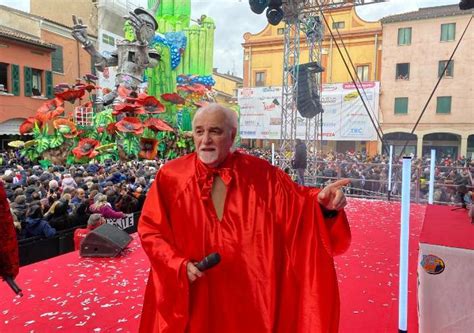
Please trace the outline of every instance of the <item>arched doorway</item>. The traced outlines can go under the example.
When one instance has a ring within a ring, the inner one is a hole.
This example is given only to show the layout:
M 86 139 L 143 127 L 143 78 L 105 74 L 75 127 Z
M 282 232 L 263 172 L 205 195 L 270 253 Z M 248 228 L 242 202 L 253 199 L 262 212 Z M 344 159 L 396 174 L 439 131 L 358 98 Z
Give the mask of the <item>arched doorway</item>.
M 474 159 L 474 134 L 469 136 L 468 135 L 467 150 L 467 156 L 465 157 L 469 158 Z
M 387 146 L 394 145 L 394 155 L 398 156 L 401 152 L 406 143 L 408 143 L 404 151 L 404 155 L 408 155 L 411 154 L 416 155 L 417 143 L 417 135 L 403 132 L 395 132 L 391 133 L 387 133 L 383 135 L 384 142 Z M 382 146 L 382 152 L 388 151 L 388 146 L 386 151 L 384 146 Z
M 436 156 L 441 158 L 449 155 L 453 158 L 457 158 L 460 148 L 461 140 L 461 136 L 456 134 L 448 133 L 433 133 L 423 136 L 423 150 L 422 152 L 423 156 L 430 154 L 431 149 L 436 149 Z

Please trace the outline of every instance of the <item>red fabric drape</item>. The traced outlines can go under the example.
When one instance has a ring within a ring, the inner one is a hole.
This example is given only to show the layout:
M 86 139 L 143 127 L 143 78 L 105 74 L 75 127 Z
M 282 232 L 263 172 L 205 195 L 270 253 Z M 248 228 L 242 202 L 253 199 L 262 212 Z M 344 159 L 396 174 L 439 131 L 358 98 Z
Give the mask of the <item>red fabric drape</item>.
M 3 183 L 0 181 L 0 277 L 5 277 L 7 276 L 14 277 L 18 276 L 19 268 L 18 245 L 12 216 Z
M 337 332 L 339 318 L 339 298 L 333 256 L 344 252 L 350 244 L 350 232 L 345 214 L 341 212 L 337 218 L 324 220 L 316 196 L 319 190 L 301 187 L 294 183 L 285 173 L 262 160 L 248 155 L 233 152 L 218 170 L 208 168 L 197 159 L 194 153 L 168 163 L 159 171 L 145 202 L 138 228 L 143 247 L 150 260 L 152 267 L 146 291 L 140 332 L 259 332 Z M 219 169 L 228 170 L 226 199 L 222 220 L 219 222 L 209 194 L 202 197 L 210 174 L 220 173 Z M 184 264 L 189 260 L 198 260 L 213 252 L 219 252 L 222 259 L 220 264 L 206 272 L 205 276 L 189 285 Z

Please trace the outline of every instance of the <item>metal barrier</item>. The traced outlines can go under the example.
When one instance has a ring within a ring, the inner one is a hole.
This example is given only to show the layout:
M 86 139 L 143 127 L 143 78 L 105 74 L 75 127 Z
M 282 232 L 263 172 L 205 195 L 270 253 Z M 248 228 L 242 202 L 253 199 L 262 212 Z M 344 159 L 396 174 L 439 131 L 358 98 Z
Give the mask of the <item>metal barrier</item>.
M 365 163 L 349 162 L 343 161 L 341 162 L 318 162 L 312 165 L 314 169 L 307 173 L 305 177 L 305 182 L 306 186 L 322 187 L 328 183 L 341 178 L 347 178 L 351 179 L 351 184 L 346 187 L 346 195 L 352 197 L 387 200 L 389 196 L 388 189 L 388 164 Z M 434 193 L 434 203 L 439 204 L 461 204 L 463 199 L 459 190 L 463 184 L 467 190 L 473 189 L 473 177 L 474 169 L 465 167 L 449 167 L 437 164 L 436 168 L 438 176 L 442 171 L 444 175 L 448 175 L 447 179 L 439 179 L 435 180 Z M 412 166 L 411 192 L 411 201 L 418 203 L 428 203 L 429 181 L 429 173 L 426 173 L 427 164 L 419 163 Z M 401 193 L 401 164 L 393 164 L 392 169 L 392 185 L 390 193 L 390 200 L 400 200 Z M 361 176 L 361 174 L 375 174 L 373 178 L 366 178 Z
M 39 236 L 18 240 L 19 248 L 20 266 L 23 266 L 37 262 L 55 257 L 59 255 L 74 251 L 74 231 L 78 228 L 86 227 L 84 225 L 60 231 L 54 237 L 47 238 Z M 133 217 L 134 225 L 123 230 L 130 234 L 136 232 L 139 218 L 140 216 L 140 212 L 136 212 Z

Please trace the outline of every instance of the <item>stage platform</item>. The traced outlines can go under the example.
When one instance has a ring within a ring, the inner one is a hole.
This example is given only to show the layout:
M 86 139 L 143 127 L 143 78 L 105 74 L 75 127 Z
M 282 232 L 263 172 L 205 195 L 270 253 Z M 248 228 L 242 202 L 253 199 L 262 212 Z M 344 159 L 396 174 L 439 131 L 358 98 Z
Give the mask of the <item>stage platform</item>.
M 149 266 L 135 233 L 134 240 L 121 257 L 108 259 L 81 259 L 76 251 L 51 259 L 22 267 L 17 282 L 23 288 L 25 296 L 17 299 L 5 283 L 0 283 L 0 332 L 129 332 L 137 332 Z M 354 241 L 347 253 L 337 258 L 336 263 L 340 285 L 341 303 L 341 317 L 340 332 L 397 332 L 398 300 L 398 265 L 400 204 L 396 203 L 351 199 L 347 209 Z M 416 303 L 416 268 L 418 252 L 418 242 L 426 206 L 412 205 L 410 233 L 409 294 L 409 331 L 416 333 L 418 329 Z
M 466 209 L 457 209 L 447 206 L 427 206 L 426 216 L 420 238 L 420 249 L 418 265 L 419 288 L 418 293 L 420 333 L 427 333 L 432 332 L 461 333 L 472 332 L 474 327 L 474 285 L 471 280 L 474 275 L 474 226 L 471 222 Z

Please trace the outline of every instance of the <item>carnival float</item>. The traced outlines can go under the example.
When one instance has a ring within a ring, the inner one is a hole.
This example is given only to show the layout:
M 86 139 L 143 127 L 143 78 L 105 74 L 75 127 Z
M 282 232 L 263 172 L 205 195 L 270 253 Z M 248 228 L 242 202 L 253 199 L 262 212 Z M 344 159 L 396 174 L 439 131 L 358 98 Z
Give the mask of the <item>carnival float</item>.
M 80 18 L 73 17 L 73 36 L 92 57 L 97 71 L 102 72 L 110 67 L 116 68 L 115 87 L 111 89 L 99 87 L 97 75 L 88 74 L 72 84 L 64 83 L 54 86 L 54 98 L 47 101 L 37 110 L 35 115 L 25 120 L 19 129 L 21 134 L 31 134 L 34 138 L 21 146 L 21 154 L 29 160 L 45 164 L 64 165 L 94 161 L 147 159 L 151 160 L 158 158 L 171 159 L 193 150 L 192 138 L 190 134 L 192 117 L 197 109 L 205 103 L 213 100 L 213 84 L 212 73 L 215 25 L 212 19 L 203 15 L 199 20 L 191 21 L 191 0 L 165 0 L 160 2 L 148 0 L 148 10 L 139 7 L 130 12 L 124 27 L 125 40 L 117 43 L 117 51 L 107 55 L 99 53 L 87 36 L 87 28 Z M 73 103 L 73 111 L 67 112 L 66 103 Z

